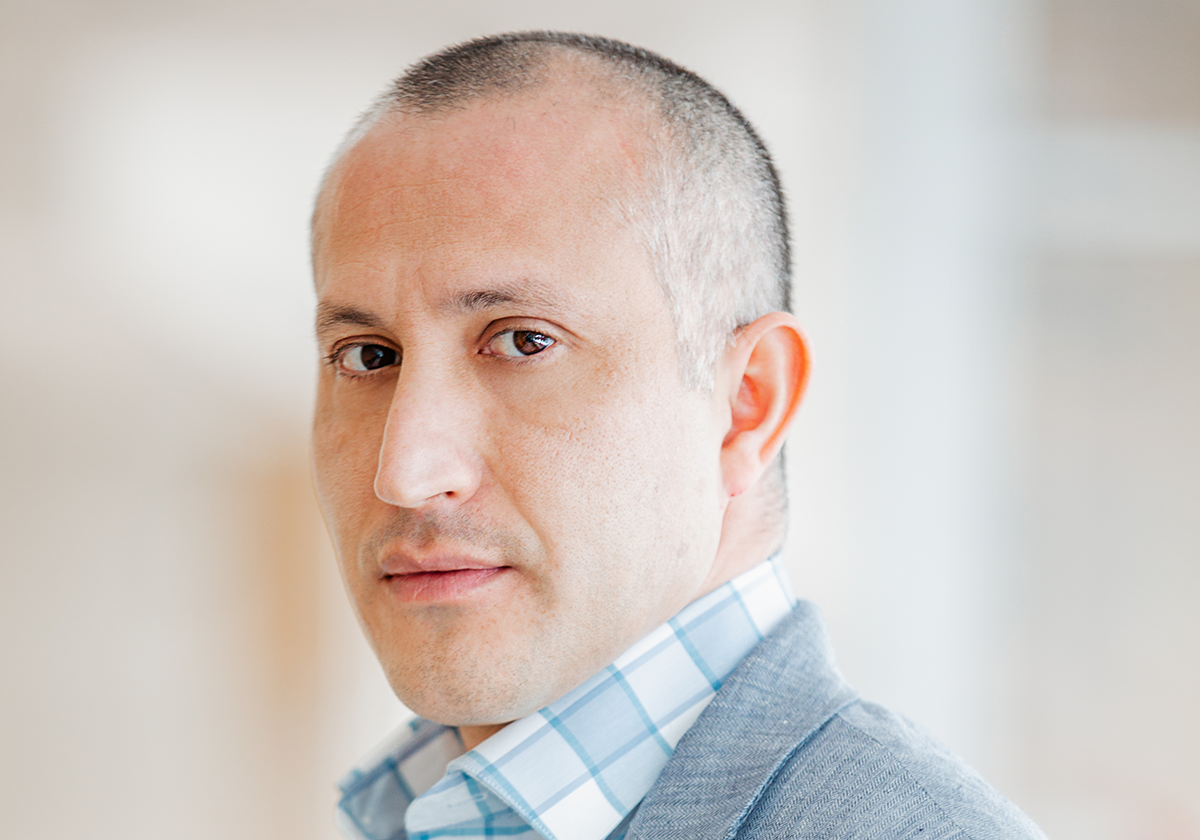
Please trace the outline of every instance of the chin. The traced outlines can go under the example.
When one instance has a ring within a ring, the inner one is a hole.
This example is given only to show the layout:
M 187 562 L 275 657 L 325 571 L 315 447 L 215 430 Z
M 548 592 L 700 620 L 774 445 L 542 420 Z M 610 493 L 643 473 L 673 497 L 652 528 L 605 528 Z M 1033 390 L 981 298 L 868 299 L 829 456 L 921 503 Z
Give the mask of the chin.
M 555 698 L 549 697 L 530 697 L 523 681 L 515 683 L 510 679 L 497 679 L 505 675 L 488 676 L 476 673 L 467 678 L 457 679 L 443 677 L 432 683 L 427 680 L 391 679 L 391 685 L 398 698 L 411 711 L 423 718 L 449 726 L 483 726 L 505 724 L 535 712 Z

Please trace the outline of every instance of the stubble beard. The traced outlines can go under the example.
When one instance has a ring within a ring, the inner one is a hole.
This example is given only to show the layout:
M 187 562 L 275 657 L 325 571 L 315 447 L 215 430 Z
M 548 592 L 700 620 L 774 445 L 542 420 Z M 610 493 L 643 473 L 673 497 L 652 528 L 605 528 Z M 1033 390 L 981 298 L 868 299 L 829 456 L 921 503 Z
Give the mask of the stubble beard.
M 481 523 L 462 510 L 428 513 L 394 508 L 389 519 L 360 544 L 355 572 L 360 578 L 355 596 L 364 628 L 394 692 L 408 708 L 425 718 L 448 725 L 480 725 L 506 723 L 545 705 L 540 698 L 555 675 L 542 673 L 563 642 L 547 630 L 546 619 L 553 614 L 545 576 L 546 554 L 533 539 L 523 539 L 499 528 Z M 523 603 L 504 603 L 486 609 L 450 604 L 396 605 L 382 589 L 379 568 L 385 552 L 396 545 L 414 553 L 436 555 L 442 546 L 449 553 L 464 553 L 509 567 L 519 577 Z

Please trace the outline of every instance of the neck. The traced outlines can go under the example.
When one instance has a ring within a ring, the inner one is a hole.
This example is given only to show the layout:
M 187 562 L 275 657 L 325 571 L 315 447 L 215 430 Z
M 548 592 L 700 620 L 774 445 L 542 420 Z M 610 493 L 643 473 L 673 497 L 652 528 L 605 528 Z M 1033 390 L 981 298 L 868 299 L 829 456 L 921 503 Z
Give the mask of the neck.
M 459 726 L 458 731 L 465 750 L 471 750 L 504 727 L 508 723 L 495 724 L 472 726 Z
M 782 488 L 768 474 L 748 491 L 731 499 L 723 516 L 721 536 L 710 575 L 698 597 L 713 590 L 772 556 L 781 549 L 786 530 L 786 512 L 782 503 Z

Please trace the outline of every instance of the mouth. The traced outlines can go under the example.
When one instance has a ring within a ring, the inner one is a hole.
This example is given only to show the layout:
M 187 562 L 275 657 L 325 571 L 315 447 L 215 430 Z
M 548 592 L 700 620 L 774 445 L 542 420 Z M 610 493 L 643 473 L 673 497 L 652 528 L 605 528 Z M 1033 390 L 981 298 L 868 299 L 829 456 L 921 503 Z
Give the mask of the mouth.
M 422 572 L 396 575 L 385 575 L 383 579 L 386 586 L 400 600 L 416 602 L 443 602 L 460 600 L 505 573 L 511 571 L 511 567 L 492 567 L 484 569 L 461 569 L 449 571 Z
M 513 570 L 511 566 L 491 565 L 471 560 L 445 559 L 421 562 L 401 557 L 390 557 L 383 564 L 381 580 L 395 598 L 409 602 L 450 602 L 462 599 Z

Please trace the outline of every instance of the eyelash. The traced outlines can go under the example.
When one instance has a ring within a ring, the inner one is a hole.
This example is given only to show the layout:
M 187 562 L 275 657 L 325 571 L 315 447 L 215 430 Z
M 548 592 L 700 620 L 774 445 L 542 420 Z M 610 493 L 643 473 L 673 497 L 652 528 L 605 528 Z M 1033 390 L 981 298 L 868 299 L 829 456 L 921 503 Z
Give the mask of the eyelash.
M 532 361 L 535 357 L 543 354 L 558 344 L 559 339 L 541 330 L 518 327 L 507 327 L 494 333 L 483 346 L 485 350 L 503 336 L 512 336 L 515 347 L 515 336 L 522 333 L 546 339 L 548 343 L 543 347 L 534 353 L 517 356 L 511 356 L 501 353 L 484 353 L 484 355 L 496 356 L 502 358 L 511 363 L 522 364 Z
M 346 354 L 357 348 L 377 347 L 396 353 L 398 358 L 402 356 L 401 352 L 381 342 L 371 341 L 354 341 L 336 346 L 325 358 L 324 362 L 333 368 L 337 376 L 355 379 L 365 378 L 377 375 L 382 371 L 395 366 L 391 364 L 374 370 L 356 371 L 346 369 L 343 363 Z
M 376 376 L 382 371 L 397 366 L 393 363 L 375 370 L 357 371 L 348 370 L 342 365 L 346 353 L 355 349 L 376 346 L 395 353 L 402 358 L 401 352 L 381 342 L 369 341 L 354 341 L 337 346 L 324 357 L 324 362 L 335 370 L 336 376 L 356 379 Z M 543 337 L 550 342 L 536 353 L 520 356 L 511 356 L 501 353 L 480 353 L 502 359 L 511 364 L 527 364 L 559 343 L 559 339 L 541 330 L 516 327 L 509 327 L 496 331 L 483 345 L 485 349 L 502 336 L 526 333 Z

